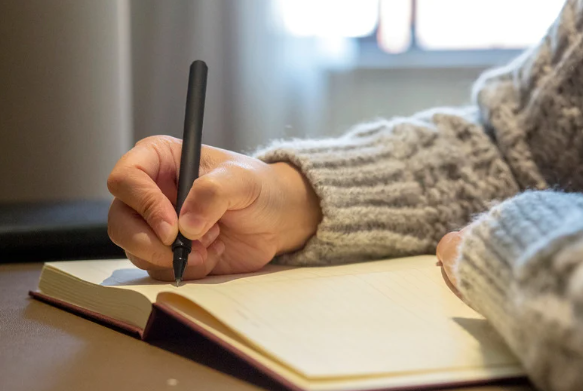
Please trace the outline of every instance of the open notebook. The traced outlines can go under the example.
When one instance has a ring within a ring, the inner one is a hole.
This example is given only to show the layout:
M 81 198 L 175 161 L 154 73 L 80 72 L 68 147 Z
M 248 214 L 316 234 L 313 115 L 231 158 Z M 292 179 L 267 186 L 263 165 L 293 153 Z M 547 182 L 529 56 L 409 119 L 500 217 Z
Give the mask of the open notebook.
M 289 388 L 301 390 L 373 390 L 474 383 L 523 375 L 523 371 L 505 345 L 484 319 L 455 296 L 444 283 L 434 255 L 326 267 L 297 268 L 269 265 L 258 273 L 211 277 L 178 287 L 153 280 L 126 260 L 54 262 L 44 266 L 36 296 L 112 322 L 141 330 L 155 326 L 151 318 L 152 309 L 162 309 L 193 329 L 235 353 Z

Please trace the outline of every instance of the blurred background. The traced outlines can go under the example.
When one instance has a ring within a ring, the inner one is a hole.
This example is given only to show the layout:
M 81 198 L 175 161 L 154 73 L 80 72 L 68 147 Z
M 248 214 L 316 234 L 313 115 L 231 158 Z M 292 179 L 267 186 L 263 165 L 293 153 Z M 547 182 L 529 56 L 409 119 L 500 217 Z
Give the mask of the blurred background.
M 356 123 L 380 117 L 403 116 L 432 106 L 469 104 L 472 81 L 485 69 L 505 62 L 541 38 L 560 10 L 564 0 L 347 0 L 23 0 L 1 0 L 0 11 L 0 202 L 109 199 L 105 181 L 116 160 L 139 139 L 159 133 L 181 137 L 189 62 L 201 58 L 210 65 L 204 133 L 205 143 L 247 153 L 275 138 L 302 137 L 326 137 L 341 134 Z

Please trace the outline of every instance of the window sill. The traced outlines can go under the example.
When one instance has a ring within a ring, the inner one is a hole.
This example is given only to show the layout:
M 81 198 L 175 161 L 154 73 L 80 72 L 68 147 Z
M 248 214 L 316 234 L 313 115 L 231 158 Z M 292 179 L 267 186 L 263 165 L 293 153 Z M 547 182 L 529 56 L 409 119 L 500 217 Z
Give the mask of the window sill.
M 442 68 L 487 68 L 507 63 L 521 53 L 523 50 L 506 49 L 476 50 L 427 51 L 416 49 L 407 52 L 398 54 L 390 54 L 382 51 L 373 43 L 360 43 L 359 52 L 355 64 L 355 68 L 368 69 L 388 69 L 411 68 L 429 69 Z

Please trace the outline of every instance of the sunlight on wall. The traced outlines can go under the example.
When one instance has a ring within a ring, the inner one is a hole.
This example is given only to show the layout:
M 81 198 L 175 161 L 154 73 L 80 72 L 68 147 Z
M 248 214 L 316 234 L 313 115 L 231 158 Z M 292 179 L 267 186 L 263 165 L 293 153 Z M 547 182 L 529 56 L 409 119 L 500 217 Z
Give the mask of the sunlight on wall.
M 360 37 L 370 35 L 376 27 L 378 19 L 378 0 L 279 0 L 284 24 L 290 33 L 299 36 L 340 37 Z
M 420 49 L 434 50 L 519 49 L 535 44 L 544 34 L 559 12 L 565 0 L 417 0 L 415 4 L 412 0 L 279 0 L 280 17 L 288 33 L 300 37 L 354 38 L 371 36 L 375 33 L 380 48 L 389 53 L 399 53 L 408 51 L 414 41 Z M 414 3 L 416 12 L 412 12 Z
M 380 9 L 380 18 L 381 22 L 378 33 L 378 42 L 380 47 L 385 51 L 389 53 L 400 53 L 409 49 L 411 41 L 411 23 L 412 9 L 410 0 L 381 0 Z
M 425 49 L 442 50 L 487 49 L 520 48 L 530 46 L 542 38 L 548 28 L 557 16 L 564 2 L 563 0 L 445 0 L 418 0 L 417 15 L 417 37 L 419 46 Z

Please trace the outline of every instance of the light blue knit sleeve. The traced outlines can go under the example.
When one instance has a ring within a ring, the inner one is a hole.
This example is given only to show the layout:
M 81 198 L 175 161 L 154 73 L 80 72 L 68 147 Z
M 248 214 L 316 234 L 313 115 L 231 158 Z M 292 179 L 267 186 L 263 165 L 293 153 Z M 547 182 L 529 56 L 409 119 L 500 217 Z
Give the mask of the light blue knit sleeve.
M 458 284 L 461 292 L 467 302 L 486 317 L 502 336 L 521 361 L 532 380 L 543 390 L 564 391 L 582 390 L 583 384 L 583 195 L 543 191 L 526 193 L 501 203 L 472 224 L 460 244 L 457 271 Z

